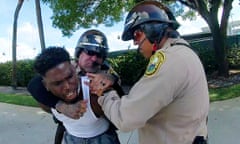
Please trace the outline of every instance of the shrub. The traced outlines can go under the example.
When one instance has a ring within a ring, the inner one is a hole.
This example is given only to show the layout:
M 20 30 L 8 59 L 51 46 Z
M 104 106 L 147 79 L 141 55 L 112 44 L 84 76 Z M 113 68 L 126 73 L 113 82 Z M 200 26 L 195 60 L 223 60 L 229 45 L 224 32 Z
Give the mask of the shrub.
M 146 60 L 135 50 L 130 50 L 132 51 L 128 51 L 114 58 L 109 58 L 110 63 L 115 71 L 120 75 L 122 82 L 122 84 L 128 85 L 132 85 L 141 77 L 145 70 L 147 64 L 147 60 Z
M 0 63 L 0 85 L 10 85 L 11 83 L 12 74 L 11 76 L 12 73 L 12 67 L 11 69 L 12 64 L 11 62 L 7 62 L 5 63 Z
M 234 45 L 233 48 L 228 49 L 228 53 L 227 58 L 229 63 L 229 67 L 235 69 L 239 69 L 240 67 L 240 49 L 236 46 L 238 45 Z
M 29 81 L 34 75 L 35 73 L 33 69 L 33 60 L 19 60 L 21 61 L 17 61 L 16 75 L 17 77 L 17 86 L 19 86 L 23 87 L 27 85 Z M 8 62 L 4 63 L 0 63 L 0 85 L 11 85 L 12 81 L 12 62 Z
M 115 71 L 120 75 L 123 84 L 128 85 L 132 85 L 141 77 L 144 72 L 147 65 L 147 61 L 135 50 L 122 50 L 124 51 L 111 52 L 108 59 L 107 59 L 112 66 Z M 213 72 L 217 70 L 217 66 L 216 61 L 214 55 L 214 51 L 211 47 L 210 42 L 205 41 L 203 42 L 196 42 L 191 44 L 192 49 L 197 53 L 201 60 L 207 74 L 211 74 Z M 21 60 L 17 62 L 17 86 L 27 86 L 29 81 L 35 74 L 33 67 L 33 60 Z M 4 63 L 0 63 L 0 85 L 11 85 L 12 77 L 12 62 L 8 62 Z M 227 54 L 227 58 L 229 62 L 229 68 L 240 68 L 240 48 L 236 43 L 235 45 L 231 45 L 232 47 L 228 49 Z

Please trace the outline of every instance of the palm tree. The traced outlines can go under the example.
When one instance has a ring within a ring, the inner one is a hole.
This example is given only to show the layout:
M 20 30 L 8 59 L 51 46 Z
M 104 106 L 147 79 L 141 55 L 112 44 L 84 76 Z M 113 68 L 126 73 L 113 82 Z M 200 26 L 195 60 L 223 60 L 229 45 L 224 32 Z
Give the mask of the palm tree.
M 42 19 L 41 12 L 40 1 L 39 0 L 35 0 L 36 10 L 37 19 L 38 27 L 39 34 L 41 47 L 42 51 L 45 49 L 45 44 L 44 35 L 43 28 Z
M 12 88 L 15 89 L 17 88 L 17 83 L 16 68 L 16 52 L 17 36 L 17 22 L 19 13 L 21 8 L 24 1 L 25 0 L 18 0 L 18 1 L 15 11 L 14 15 L 13 30 L 12 48 L 12 70 L 13 68 L 12 73 Z

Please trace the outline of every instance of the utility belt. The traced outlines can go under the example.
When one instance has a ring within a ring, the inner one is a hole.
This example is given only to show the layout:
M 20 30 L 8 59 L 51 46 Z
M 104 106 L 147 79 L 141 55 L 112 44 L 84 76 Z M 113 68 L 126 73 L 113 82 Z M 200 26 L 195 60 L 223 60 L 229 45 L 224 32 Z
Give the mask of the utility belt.
M 207 140 L 203 137 L 205 136 L 196 136 L 192 144 L 208 144 Z

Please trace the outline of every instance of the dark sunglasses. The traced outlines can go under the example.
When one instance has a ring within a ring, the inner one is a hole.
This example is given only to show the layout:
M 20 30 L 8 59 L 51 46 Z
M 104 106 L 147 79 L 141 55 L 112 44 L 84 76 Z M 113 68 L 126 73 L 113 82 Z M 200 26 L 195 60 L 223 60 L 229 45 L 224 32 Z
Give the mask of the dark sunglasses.
M 91 50 L 83 49 L 83 50 L 87 55 L 92 56 L 97 56 L 99 58 L 103 58 L 104 56 L 102 54 Z

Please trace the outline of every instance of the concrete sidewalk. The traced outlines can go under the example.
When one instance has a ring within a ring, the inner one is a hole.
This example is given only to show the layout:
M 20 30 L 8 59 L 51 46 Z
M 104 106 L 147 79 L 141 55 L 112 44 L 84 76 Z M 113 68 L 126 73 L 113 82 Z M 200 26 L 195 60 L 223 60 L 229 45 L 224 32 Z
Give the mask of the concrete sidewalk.
M 20 106 L 10 104 L 0 103 L 0 144 L 52 144 L 54 137 L 54 133 L 56 129 L 56 125 L 53 121 L 51 115 L 44 112 L 39 108 Z M 240 97 L 234 99 L 218 102 L 211 103 L 208 126 L 209 132 L 209 144 L 235 144 L 239 143 L 240 119 Z M 126 133 L 119 132 L 119 136 L 122 144 L 137 144 L 137 134 L 135 130 L 134 132 Z
M 9 104 L 4 103 L 0 103 L 0 144 L 53 144 L 55 131 L 56 131 L 56 126 L 58 126 L 54 123 L 52 118 L 50 114 L 46 113 L 39 108 L 28 107 Z M 134 130 L 134 132 L 124 133 L 119 132 L 119 137 L 122 144 L 137 144 L 137 134 Z

